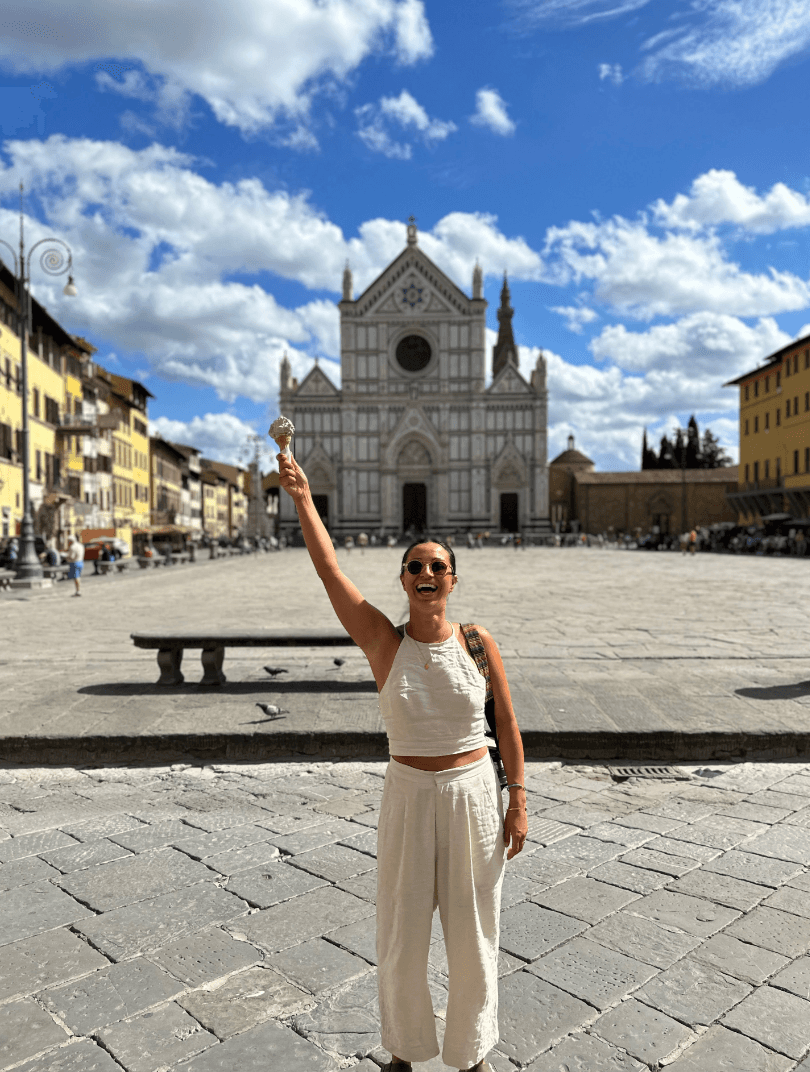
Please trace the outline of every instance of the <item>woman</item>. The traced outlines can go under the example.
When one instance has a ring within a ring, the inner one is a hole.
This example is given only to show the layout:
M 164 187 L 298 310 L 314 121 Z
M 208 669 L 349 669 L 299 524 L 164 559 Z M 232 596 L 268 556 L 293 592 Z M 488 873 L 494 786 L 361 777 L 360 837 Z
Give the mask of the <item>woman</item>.
M 84 565 L 85 553 L 85 549 L 78 537 L 74 536 L 70 545 L 68 556 L 69 565 L 68 578 L 74 580 L 75 588 L 74 596 L 81 596 L 81 577 Z
M 382 1041 L 393 1057 L 382 1072 L 407 1071 L 413 1062 L 427 1062 L 439 1053 L 427 976 L 432 917 L 438 904 L 447 951 L 449 986 L 443 1062 L 462 1071 L 492 1072 L 485 1056 L 497 1040 L 497 967 L 500 896 L 506 845 L 509 859 L 522 850 L 527 831 L 522 748 L 501 658 L 491 635 L 481 628 L 492 683 L 500 748 L 509 782 L 509 805 L 504 815 L 500 789 L 485 741 L 485 683 L 467 649 L 460 626 L 446 619 L 446 603 L 457 583 L 454 553 L 437 541 L 415 542 L 404 554 L 400 576 L 410 607 L 410 618 L 402 636 L 386 616 L 367 602 L 352 582 L 341 572 L 333 546 L 314 506 L 305 475 L 294 459 L 278 454 L 280 485 L 294 500 L 308 550 L 340 622 L 367 657 L 377 684 L 392 760 L 387 769 L 378 832 L 377 952 Z

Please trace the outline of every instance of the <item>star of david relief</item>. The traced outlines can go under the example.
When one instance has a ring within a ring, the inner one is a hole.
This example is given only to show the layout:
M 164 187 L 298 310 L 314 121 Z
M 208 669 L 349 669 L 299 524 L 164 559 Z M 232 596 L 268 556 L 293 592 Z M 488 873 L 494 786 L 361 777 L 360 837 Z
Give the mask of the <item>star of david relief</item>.
M 406 286 L 402 288 L 403 298 L 403 304 L 406 304 L 413 308 L 422 303 L 422 298 L 423 288 L 419 287 L 412 281 Z

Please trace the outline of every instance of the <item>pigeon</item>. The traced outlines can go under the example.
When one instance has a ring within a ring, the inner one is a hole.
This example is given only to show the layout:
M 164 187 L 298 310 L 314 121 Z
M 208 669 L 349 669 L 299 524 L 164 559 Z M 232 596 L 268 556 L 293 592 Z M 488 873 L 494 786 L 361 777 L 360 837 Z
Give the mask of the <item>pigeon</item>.
M 270 720 L 276 719 L 283 716 L 286 712 L 283 712 L 282 709 L 275 705 L 262 703 L 257 703 L 256 706 L 258 706 L 268 718 Z
M 346 660 L 342 658 L 334 658 L 333 661 L 334 665 L 337 667 L 343 666 Z
M 283 673 L 289 672 L 286 668 L 277 667 L 269 666 L 265 666 L 264 669 L 271 677 L 275 677 Z

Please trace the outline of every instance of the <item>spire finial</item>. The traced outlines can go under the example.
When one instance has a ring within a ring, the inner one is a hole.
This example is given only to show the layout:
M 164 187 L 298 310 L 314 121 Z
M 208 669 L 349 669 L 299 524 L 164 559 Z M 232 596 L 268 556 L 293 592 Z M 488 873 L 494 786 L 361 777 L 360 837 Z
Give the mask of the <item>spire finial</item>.
M 408 246 L 417 246 L 417 236 L 416 217 L 412 215 L 408 218 L 407 235 L 407 242 Z
M 345 264 L 342 283 L 342 299 L 346 301 L 352 301 L 353 279 L 348 259 L 347 257 Z

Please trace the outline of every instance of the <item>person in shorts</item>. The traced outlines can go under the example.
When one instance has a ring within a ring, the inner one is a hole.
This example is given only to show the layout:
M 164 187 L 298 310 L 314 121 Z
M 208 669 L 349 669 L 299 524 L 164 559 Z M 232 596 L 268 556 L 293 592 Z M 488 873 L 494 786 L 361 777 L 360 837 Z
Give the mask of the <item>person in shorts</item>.
M 79 541 L 77 537 L 74 537 L 68 552 L 68 560 L 69 564 L 68 579 L 74 581 L 75 589 L 74 596 L 81 596 L 81 579 L 84 563 L 85 552 L 84 545 Z

